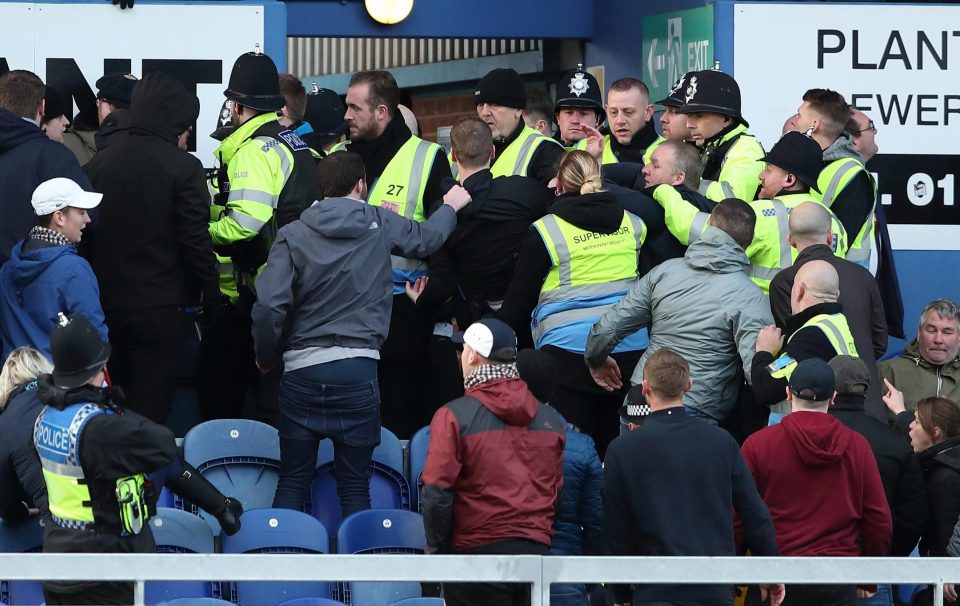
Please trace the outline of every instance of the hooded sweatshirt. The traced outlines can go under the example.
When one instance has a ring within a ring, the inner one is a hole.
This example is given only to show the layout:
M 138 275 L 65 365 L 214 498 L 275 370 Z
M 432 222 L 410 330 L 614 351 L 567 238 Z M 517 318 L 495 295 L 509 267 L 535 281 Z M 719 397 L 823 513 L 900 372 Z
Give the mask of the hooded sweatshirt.
M 143 78 L 134 89 L 126 134 L 99 152 L 84 168 L 96 189 L 104 194 L 101 204 L 101 221 L 87 230 L 83 250 L 99 280 L 103 307 L 109 311 L 198 304 L 202 292 L 208 301 L 219 300 L 218 275 L 208 228 L 210 216 L 209 197 L 201 161 L 176 147 L 177 138 L 197 119 L 200 103 L 176 79 L 161 72 L 154 72 Z
M 318 202 L 303 212 L 300 219 L 280 229 L 265 266 L 256 282 L 257 300 L 253 307 L 253 330 L 256 358 L 262 367 L 273 367 L 283 357 L 287 371 L 333 360 L 322 350 L 331 348 L 362 349 L 365 357 L 374 357 L 386 338 L 393 301 L 390 253 L 417 259 L 432 253 L 442 245 L 456 226 L 456 215 L 451 206 L 441 206 L 427 221 L 420 223 L 406 219 L 388 210 L 351 198 L 329 198 Z
M 59 311 L 69 315 L 80 314 L 86 317 L 98 331 L 101 338 L 107 340 L 107 332 L 101 307 L 97 280 L 88 262 L 78 256 L 75 245 L 50 245 L 34 240 L 26 240 L 15 244 L 10 260 L 0 268 L 0 334 L 2 338 L 2 355 L 4 360 L 15 347 L 30 346 L 52 359 L 50 349 L 50 334 L 57 323 Z
M 43 182 L 56 177 L 66 177 L 76 182 L 85 190 L 92 191 L 90 183 L 82 171 L 75 157 L 63 144 L 50 140 L 38 126 L 9 111 L 0 109 L 0 188 L 0 215 L 3 219 L 0 223 L 0 264 L 8 259 L 15 243 L 26 238 L 36 219 L 31 203 L 32 192 Z M 97 213 L 90 213 L 93 219 Z
M 815 411 L 797 411 L 786 416 L 781 423 L 763 429 L 748 438 L 742 448 L 743 455 L 773 519 L 781 556 L 859 556 L 876 557 L 889 555 L 892 530 L 892 521 L 876 462 L 867 440 L 828 414 Z
M 524 539 L 550 546 L 557 499 L 561 487 L 566 423 L 556 410 L 538 402 L 520 378 L 505 378 L 488 381 L 467 390 L 466 394 L 437 410 L 430 427 L 430 441 L 423 473 L 423 511 L 428 553 L 450 553 L 511 539 Z

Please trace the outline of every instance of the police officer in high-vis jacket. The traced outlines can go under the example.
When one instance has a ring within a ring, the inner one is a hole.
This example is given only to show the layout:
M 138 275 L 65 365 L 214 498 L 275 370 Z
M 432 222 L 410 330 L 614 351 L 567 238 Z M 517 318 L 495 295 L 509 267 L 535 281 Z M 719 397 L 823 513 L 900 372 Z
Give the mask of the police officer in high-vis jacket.
M 104 387 L 105 365 L 111 351 L 87 319 L 79 315 L 68 318 L 61 313 L 60 324 L 51 332 L 51 348 L 54 366 L 53 375 L 42 375 L 38 381 L 38 397 L 45 406 L 35 422 L 34 443 L 40 460 L 51 516 L 44 529 L 43 552 L 66 553 L 154 553 L 155 543 L 147 522 L 155 509 L 161 483 L 216 517 L 227 535 L 239 531 L 242 508 L 238 501 L 226 497 L 179 457 L 173 434 L 170 430 L 124 408 L 123 392 L 117 387 Z M 44 594 L 47 605 L 80 604 L 133 604 L 134 583 L 108 582 L 57 581 L 44 583 Z
M 765 168 L 760 174 L 761 186 L 757 199 L 749 203 L 757 216 L 753 241 L 745 251 L 751 262 L 749 274 L 752 279 L 767 295 L 772 278 L 781 270 L 792 265 L 798 253 L 788 240 L 789 230 L 789 215 L 793 208 L 805 202 L 819 203 L 816 192 L 820 163 L 820 147 L 810 138 L 795 132 L 787 132 L 764 158 Z M 654 189 L 653 196 L 663 207 L 668 230 L 684 245 L 698 239 L 705 228 L 709 214 L 699 210 L 674 188 L 661 186 Z M 842 224 L 831 214 L 833 242 L 832 248 L 837 256 L 843 257 L 848 247 L 847 234 Z
M 545 186 L 556 176 L 557 163 L 564 150 L 556 141 L 525 125 L 521 114 L 526 105 L 527 95 L 525 85 L 517 72 L 509 68 L 497 68 L 487 73 L 480 81 L 474 95 L 478 115 L 490 128 L 493 135 L 496 155 L 491 170 L 493 177 L 516 175 L 535 178 Z
M 764 152 L 758 140 L 746 131 L 749 125 L 741 113 L 741 98 L 739 86 L 733 77 L 718 70 L 707 70 L 694 73 L 687 81 L 683 94 L 685 104 L 677 109 L 677 113 L 686 115 L 693 139 L 702 146 L 701 159 L 703 170 L 700 192 L 716 202 L 731 197 L 749 201 L 754 199 L 759 185 L 759 173 L 765 167 L 762 160 Z
M 209 230 L 217 255 L 224 306 L 222 317 L 208 323 L 209 328 L 201 344 L 201 406 L 205 418 L 239 417 L 249 382 L 247 378 L 256 376 L 253 362 L 250 311 L 254 298 L 253 283 L 279 228 L 299 218 L 300 213 L 321 196 L 314 174 L 316 163 L 309 147 L 296 133 L 280 124 L 276 112 L 286 104 L 280 92 L 276 66 L 269 56 L 251 51 L 241 56 L 235 62 L 225 94 L 227 98 L 216 135 L 225 137 L 214 153 L 218 166 L 216 191 Z M 260 383 L 266 390 L 257 395 L 257 416 L 270 423 L 276 407 L 273 389 L 279 381 L 279 374 Z

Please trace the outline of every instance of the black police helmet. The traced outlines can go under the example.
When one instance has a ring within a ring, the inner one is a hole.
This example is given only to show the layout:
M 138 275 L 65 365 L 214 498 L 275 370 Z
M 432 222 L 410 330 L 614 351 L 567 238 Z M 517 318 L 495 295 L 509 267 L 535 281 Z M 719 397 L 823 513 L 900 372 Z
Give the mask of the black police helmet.
M 139 80 L 131 74 L 127 73 L 112 73 L 105 75 L 97 80 L 95 85 L 98 90 L 97 98 L 105 101 L 119 108 L 130 109 L 133 91 Z
M 303 120 L 309 123 L 321 144 L 325 145 L 347 132 L 347 125 L 344 119 L 346 108 L 343 102 L 335 91 L 317 87 L 314 83 L 314 89 L 306 96 L 306 107 Z
M 228 137 L 234 130 L 234 126 L 232 116 L 232 110 L 234 101 L 230 99 L 226 99 L 222 105 L 220 113 L 218 115 L 216 128 L 209 136 L 216 140 L 221 141 Z
M 276 66 L 270 57 L 261 53 L 249 52 L 238 57 L 231 72 L 228 87 L 223 93 L 226 97 L 254 110 L 263 111 L 279 111 L 285 104 L 285 99 L 280 93 L 279 87 L 278 72 Z
M 741 95 L 739 86 L 733 77 L 723 72 L 716 70 L 706 70 L 696 72 L 690 77 L 683 91 L 684 104 L 676 111 L 681 114 L 700 113 L 716 113 L 731 116 L 745 126 L 749 126 L 748 122 L 741 116 Z
M 69 318 L 60 313 L 60 323 L 52 330 L 50 344 L 54 367 L 52 375 L 53 383 L 61 389 L 72 389 L 83 385 L 98 374 L 109 359 L 111 351 L 109 343 L 103 341 L 93 325 L 84 316 L 76 315 Z
M 762 160 L 795 175 L 799 180 L 818 192 L 817 180 L 822 167 L 822 151 L 819 144 L 812 139 L 799 132 L 792 131 L 785 134 L 763 158 Z
M 657 101 L 656 104 L 666 107 L 671 107 L 678 108 L 684 105 L 684 97 L 686 86 L 691 77 L 698 72 L 687 72 L 680 77 L 670 90 L 665 98 Z
M 582 69 L 582 64 L 575 69 L 567 72 L 557 81 L 557 90 L 554 111 L 556 112 L 565 107 L 587 108 L 596 110 L 599 118 L 598 123 L 606 117 L 603 108 L 600 86 L 595 77 Z

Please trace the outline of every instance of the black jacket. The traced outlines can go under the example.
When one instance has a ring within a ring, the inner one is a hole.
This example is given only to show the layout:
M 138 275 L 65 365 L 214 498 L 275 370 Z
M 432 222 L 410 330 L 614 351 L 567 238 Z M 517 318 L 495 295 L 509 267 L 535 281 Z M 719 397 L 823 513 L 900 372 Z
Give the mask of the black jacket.
M 779 354 L 787 353 L 798 362 L 812 358 L 820 358 L 828 363 L 837 353 L 821 329 L 814 327 L 801 328 L 808 320 L 816 315 L 842 313 L 844 308 L 838 303 L 821 303 L 812 306 L 795 315 L 788 317 L 783 330 L 785 345 Z M 765 351 L 757 351 L 753 358 L 751 375 L 753 390 L 758 404 L 770 406 L 785 400 L 786 396 L 785 392 L 788 382 L 786 378 L 774 378 L 766 367 L 775 360 L 775 356 Z M 793 335 L 789 343 L 785 342 Z
M 870 417 L 865 413 L 863 395 L 838 395 L 829 412 L 846 426 L 864 436 L 870 445 L 876 460 L 893 521 L 893 532 L 890 555 L 896 557 L 907 557 L 916 545 L 927 523 L 928 507 L 923 475 L 918 460 L 909 443 L 902 434 L 882 422 Z
M 743 527 L 745 545 L 757 556 L 775 556 L 779 554 L 771 515 L 760 496 L 736 442 L 726 431 L 704 421 L 687 416 L 682 406 L 656 411 L 647 416 L 643 425 L 609 443 L 605 461 L 603 533 L 608 555 L 687 556 L 736 556 L 733 519 L 735 511 Z M 732 604 L 732 587 L 721 585 L 651 585 L 636 586 L 633 599 L 640 601 L 689 601 L 697 603 Z M 613 586 L 614 602 L 627 602 L 629 594 L 624 586 Z
M 540 143 L 530 159 L 527 172 L 527 176 L 536 180 L 545 186 L 557 175 L 559 161 L 565 152 L 564 148 L 558 143 L 552 140 Z M 508 136 L 494 141 L 496 158 L 519 136 L 525 126 L 525 122 L 521 119 L 512 133 Z
M 793 265 L 780 271 L 772 280 L 769 292 L 771 308 L 777 325 L 784 328 L 791 313 L 790 297 L 796 275 L 802 265 L 813 260 L 822 260 L 830 264 L 838 272 L 840 288 L 838 301 L 843 308 L 856 344 L 859 356 L 867 365 L 871 378 L 866 403 L 867 413 L 878 419 L 886 419 L 887 413 L 881 398 L 882 386 L 878 373 L 876 360 L 883 356 L 887 348 L 887 327 L 884 308 L 877 282 L 868 270 L 859 265 L 836 256 L 825 243 L 804 248 L 799 254 Z
M 95 138 L 97 150 L 101 151 L 123 139 L 129 135 L 130 117 L 130 109 L 120 109 L 115 110 L 108 115 L 95 133 Z
M 626 162 L 643 164 L 643 157 L 647 149 L 658 137 L 654 124 L 654 120 L 651 119 L 639 130 L 635 133 L 629 144 L 625 145 L 619 143 L 612 133 L 610 136 L 610 144 L 611 150 L 620 162 Z
M 33 445 L 33 432 L 35 421 L 43 406 L 37 397 L 37 381 L 32 381 L 15 390 L 8 400 L 7 404 L 0 412 L 0 518 L 12 523 L 25 520 L 28 513 L 23 503 L 38 508 L 42 516 L 46 517 L 48 513 L 47 498 L 40 463 Z
M 497 317 L 513 327 L 518 333 L 528 331 L 532 313 L 537 304 L 544 279 L 553 264 L 539 232 L 531 227 L 528 231 L 520 249 L 520 253 L 510 286 Z M 611 234 L 619 228 L 623 219 L 623 211 L 611 192 L 600 192 L 586 195 L 565 194 L 557 198 L 548 211 L 577 227 L 604 234 Z
M 177 138 L 198 116 L 199 102 L 169 75 L 154 72 L 137 84 L 130 119 L 129 135 L 99 153 L 84 167 L 96 190 L 103 193 L 100 224 L 84 235 L 86 254 L 99 280 L 102 306 L 106 310 L 133 309 L 198 303 L 201 291 L 210 301 L 219 299 L 218 275 L 208 228 L 210 219 L 209 198 L 201 162 L 190 154 L 177 148 Z
M 43 182 L 56 177 L 66 177 L 78 183 L 84 190 L 92 191 L 90 183 L 80 167 L 75 156 L 64 145 L 50 140 L 38 126 L 7 110 L 0 109 L 0 216 L 4 217 L 0 223 L 0 265 L 7 260 L 14 245 L 27 237 L 36 220 L 31 203 L 33 191 Z M 97 214 L 91 210 L 91 219 Z
M 548 190 L 532 178 L 513 176 L 493 179 L 489 170 L 483 170 L 468 177 L 461 185 L 471 194 L 472 202 L 458 214 L 458 223 L 453 233 L 442 248 L 429 258 L 430 278 L 426 288 L 418 300 L 418 306 L 442 303 L 459 292 L 459 299 L 471 306 L 482 306 L 485 302 L 502 300 L 510 284 L 522 243 L 532 223 L 546 214 L 551 198 Z M 446 184 L 448 190 L 454 183 L 451 179 Z
M 953 437 L 932 446 L 918 455 L 924 474 L 930 509 L 930 516 L 920 542 L 920 556 L 947 557 L 946 547 L 960 516 L 960 437 Z
M 376 182 L 382 174 L 388 164 L 404 144 L 408 141 L 412 134 L 397 111 L 381 135 L 369 141 L 348 143 L 346 149 L 360 155 L 365 168 L 368 189 L 372 190 Z M 441 148 L 435 155 L 427 181 L 424 187 L 423 204 L 425 213 L 431 209 L 439 206 L 446 191 L 443 187 L 443 180 L 451 177 L 450 166 Z

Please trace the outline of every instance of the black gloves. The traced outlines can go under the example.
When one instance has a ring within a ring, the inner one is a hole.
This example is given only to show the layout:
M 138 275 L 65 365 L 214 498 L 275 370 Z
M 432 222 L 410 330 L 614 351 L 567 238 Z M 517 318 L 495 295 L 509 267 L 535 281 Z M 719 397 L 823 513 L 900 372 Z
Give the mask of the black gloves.
M 134 0 L 112 0 L 112 5 L 119 5 L 121 9 L 133 8 L 134 4 Z

